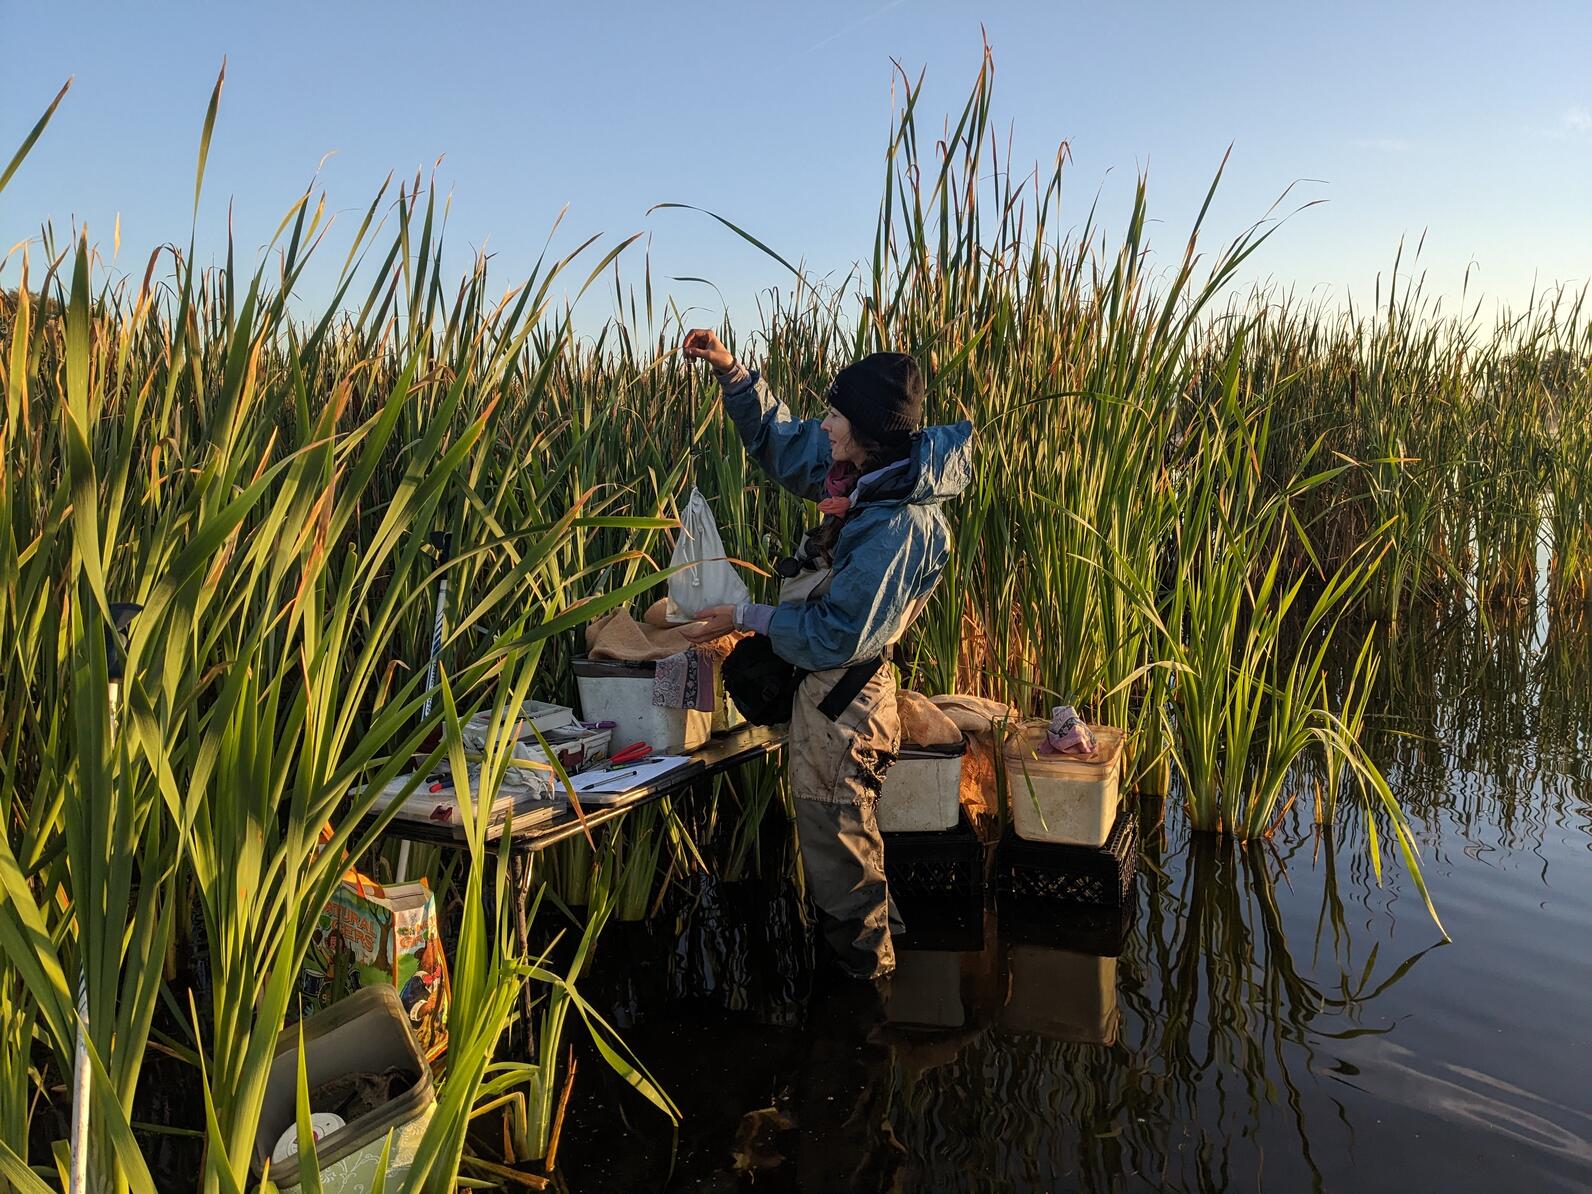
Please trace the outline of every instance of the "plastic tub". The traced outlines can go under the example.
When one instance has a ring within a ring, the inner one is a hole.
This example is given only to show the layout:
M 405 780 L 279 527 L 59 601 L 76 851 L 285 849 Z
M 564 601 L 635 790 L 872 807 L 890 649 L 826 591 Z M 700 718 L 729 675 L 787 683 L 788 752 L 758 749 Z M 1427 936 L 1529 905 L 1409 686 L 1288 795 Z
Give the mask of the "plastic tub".
M 877 820 L 881 832 L 932 832 L 953 829 L 959 822 L 961 771 L 968 744 L 964 740 L 944 747 L 904 746 L 886 776 L 877 805 Z
M 296 1122 L 298 1048 L 302 1028 L 307 1084 L 310 1091 L 344 1075 L 401 1069 L 415 1078 L 402 1093 L 322 1138 L 315 1149 L 324 1194 L 366 1194 L 371 1188 L 389 1132 L 392 1136 L 385 1185 L 396 1190 L 407 1174 L 436 1106 L 430 1071 L 418 1047 L 396 989 L 384 983 L 362 989 L 280 1033 L 265 1090 L 264 1103 L 255 1138 L 253 1169 L 259 1179 L 280 1136 Z M 299 1158 L 293 1157 L 270 1165 L 270 1177 L 281 1194 L 296 1194 L 301 1188 Z
M 531 727 L 547 732 L 568 724 L 574 720 L 573 710 L 568 707 L 532 700 L 523 703 L 520 710 L 519 717 L 525 724 L 521 735 L 535 739 Z
M 999 1019 L 1002 1027 L 1014 1032 L 1033 1034 L 1054 1041 L 1111 1046 L 1115 1042 L 1120 1021 L 1116 984 L 1117 959 L 1034 944 L 1013 944 L 1007 951 L 1008 997 Z
M 548 759 L 549 753 L 541 747 L 543 739 L 566 771 L 573 772 L 607 758 L 612 733 L 610 729 L 582 723 L 575 718 L 573 709 L 531 701 L 524 704 L 516 724 L 519 747 L 515 757 Z M 463 739 L 468 749 L 479 749 L 484 746 L 491 723 L 491 712 L 481 712 L 463 726 Z
M 1086 759 L 1036 755 L 1046 733 L 1046 724 L 1038 721 L 1019 728 L 1002 749 L 1012 823 L 1017 835 L 1031 841 L 1072 844 L 1099 847 L 1107 842 L 1119 808 L 1122 730 L 1107 726 L 1092 726 L 1097 740 L 1096 755 Z
M 578 657 L 573 664 L 583 716 L 587 722 L 614 721 L 612 741 L 616 750 L 644 741 L 654 753 L 667 754 L 693 751 L 709 739 L 714 714 L 705 711 L 664 708 L 652 705 L 652 687 L 657 665 L 645 662 L 593 661 Z
M 544 738 L 566 772 L 572 773 L 606 760 L 610 755 L 612 732 L 611 728 L 571 721 L 567 726 L 559 727 L 545 733 Z

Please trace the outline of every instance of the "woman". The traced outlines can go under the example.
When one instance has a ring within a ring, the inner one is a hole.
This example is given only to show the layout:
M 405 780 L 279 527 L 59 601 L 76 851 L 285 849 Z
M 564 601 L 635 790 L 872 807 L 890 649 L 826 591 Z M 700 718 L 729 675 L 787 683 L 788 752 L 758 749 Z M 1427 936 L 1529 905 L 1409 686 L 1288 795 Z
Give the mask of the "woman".
M 783 487 L 818 504 L 824 520 L 779 567 L 785 580 L 777 607 L 747 603 L 704 610 L 687 634 L 703 641 L 739 628 L 767 635 L 777 655 L 807 673 L 795 697 L 789 735 L 790 777 L 807 886 L 824 918 L 824 932 L 844 968 L 860 978 L 883 977 L 895 968 L 890 928 L 901 929 L 888 896 L 875 806 L 882 781 L 900 746 L 895 674 L 884 656 L 925 604 L 947 560 L 952 538 L 940 504 L 964 490 L 971 477 L 970 423 L 918 430 L 926 389 L 915 361 L 902 353 L 875 353 L 841 370 L 828 392 L 830 410 L 824 420 L 797 420 L 755 373 L 739 364 L 711 330 L 689 332 L 683 353 L 712 366 L 721 384 L 724 404 L 750 456 Z

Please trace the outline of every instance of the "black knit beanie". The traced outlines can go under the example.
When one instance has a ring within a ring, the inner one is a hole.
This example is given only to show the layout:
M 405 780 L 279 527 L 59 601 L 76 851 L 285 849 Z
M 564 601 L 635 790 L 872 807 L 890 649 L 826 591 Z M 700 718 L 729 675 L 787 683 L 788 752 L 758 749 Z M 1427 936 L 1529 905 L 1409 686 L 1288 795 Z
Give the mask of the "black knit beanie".
M 903 449 L 919 426 L 925 399 L 925 383 L 915 360 L 908 354 L 881 352 L 872 354 L 841 370 L 836 376 L 828 395 L 828 403 L 846 417 L 859 432 L 888 449 Z

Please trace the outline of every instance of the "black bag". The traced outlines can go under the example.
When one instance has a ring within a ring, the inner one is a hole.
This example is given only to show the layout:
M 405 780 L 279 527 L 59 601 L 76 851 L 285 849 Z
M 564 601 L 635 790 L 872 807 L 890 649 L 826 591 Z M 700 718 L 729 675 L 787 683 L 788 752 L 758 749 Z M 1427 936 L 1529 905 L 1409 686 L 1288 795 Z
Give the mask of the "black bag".
M 740 713 L 752 724 L 764 726 L 788 723 L 791 718 L 795 694 L 806 673 L 775 654 L 770 638 L 760 633 L 741 639 L 732 650 L 722 666 L 722 677 L 726 691 Z

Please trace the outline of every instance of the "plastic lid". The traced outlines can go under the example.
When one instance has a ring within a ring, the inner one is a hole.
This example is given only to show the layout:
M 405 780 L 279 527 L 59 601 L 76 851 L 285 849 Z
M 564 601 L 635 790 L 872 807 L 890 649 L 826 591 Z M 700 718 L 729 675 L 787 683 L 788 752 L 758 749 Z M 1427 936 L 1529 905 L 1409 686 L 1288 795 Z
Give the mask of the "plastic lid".
M 316 1143 L 345 1126 L 345 1120 L 339 1115 L 329 1112 L 315 1112 L 310 1114 L 310 1125 L 313 1139 Z M 299 1150 L 298 1131 L 296 1124 L 287 1129 L 277 1141 L 271 1156 L 272 1164 L 279 1164 L 297 1155 Z
M 1082 756 L 1060 754 L 1042 755 L 1036 752 L 1045 739 L 1048 723 L 1041 721 L 1031 721 L 1016 729 L 1003 748 L 1003 755 L 1010 760 L 1022 760 L 1027 767 L 1055 767 L 1109 768 L 1116 763 L 1121 752 L 1124 736 L 1123 731 L 1114 727 L 1102 725 L 1091 725 L 1097 741 L 1097 749 L 1092 755 Z

